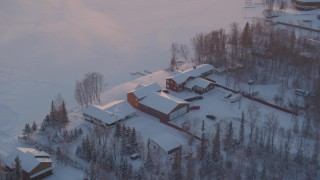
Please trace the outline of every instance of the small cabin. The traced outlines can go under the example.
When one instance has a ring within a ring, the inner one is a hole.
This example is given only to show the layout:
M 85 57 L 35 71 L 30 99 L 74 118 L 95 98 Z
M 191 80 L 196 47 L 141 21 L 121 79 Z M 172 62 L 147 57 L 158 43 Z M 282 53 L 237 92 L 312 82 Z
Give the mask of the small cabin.
M 52 170 L 53 168 L 52 164 L 53 162 L 49 154 L 43 151 L 39 151 L 35 149 L 31 148 L 15 148 L 4 161 L 7 169 L 13 171 L 15 166 L 15 160 L 18 156 L 19 158 L 21 163 L 22 175 L 22 179 L 26 180 L 31 179 L 42 179 L 52 174 Z
M 175 153 L 176 152 L 180 150 L 182 145 L 181 141 L 175 136 L 169 133 L 166 133 L 159 136 L 150 139 L 150 150 L 154 152 L 158 152 L 160 155 L 165 156 L 171 158 Z

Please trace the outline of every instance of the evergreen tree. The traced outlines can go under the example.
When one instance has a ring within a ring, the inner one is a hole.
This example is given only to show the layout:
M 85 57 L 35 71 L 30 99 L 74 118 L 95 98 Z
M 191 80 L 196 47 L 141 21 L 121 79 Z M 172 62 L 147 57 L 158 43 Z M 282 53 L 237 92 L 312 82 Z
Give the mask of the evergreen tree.
M 212 172 L 214 168 L 210 151 L 206 151 L 203 159 L 201 160 L 200 165 L 199 172 L 199 176 L 202 177 L 206 176 L 208 175 L 209 177 Z
M 120 137 L 122 134 L 122 129 L 121 125 L 117 120 L 116 125 L 115 132 L 114 133 L 114 137 Z
M 148 144 L 147 147 L 148 149 L 146 161 L 145 160 L 144 166 L 147 171 L 152 171 L 154 167 L 154 165 L 150 152 L 150 147 L 149 149 L 150 144 L 150 140 L 148 140 Z
M 135 179 L 138 180 L 142 180 L 146 179 L 145 176 L 145 174 L 143 166 L 141 166 L 137 171 L 136 169 L 135 175 Z
M 303 136 L 306 138 L 310 136 L 311 124 L 311 120 L 308 116 L 304 121 L 303 125 L 303 129 L 302 133 L 303 131 Z
M 56 158 L 58 163 L 62 164 L 63 155 L 59 147 L 57 147 L 56 154 Z M 78 152 L 78 147 L 77 150 Z
M 128 178 L 128 174 L 129 166 L 127 161 L 122 158 L 121 159 L 120 164 L 118 168 L 118 175 L 119 179 L 126 179 Z
M 29 124 L 30 123 L 26 123 L 24 128 L 23 131 L 23 136 L 27 138 L 29 138 L 29 136 L 31 132 L 31 128 Z
M 170 179 L 173 180 L 179 180 L 184 179 L 183 172 L 182 173 L 181 157 L 181 147 L 180 150 L 175 153 L 174 157 L 174 161 L 172 165 L 171 170 Z
M 15 159 L 15 166 L 14 171 L 15 179 L 19 180 L 22 179 L 22 172 L 21 161 L 19 157 L 17 156 Z
M 205 124 L 203 119 L 202 124 L 202 133 L 201 137 L 200 144 L 198 152 L 198 156 L 200 160 L 203 160 L 204 157 L 206 152 L 206 139 L 204 131 L 205 129 L 204 124 Z
M 222 158 L 220 149 L 221 145 L 220 140 L 220 125 L 219 123 L 217 124 L 216 133 L 213 140 L 212 145 L 212 161 L 214 166 L 214 170 L 215 170 L 217 174 L 220 173 L 222 164 L 221 158 Z
M 37 125 L 33 120 L 32 128 L 31 126 L 32 132 L 36 132 L 37 130 Z
M 65 102 L 63 101 L 62 101 L 61 113 L 62 119 L 62 124 L 65 124 L 69 121 L 67 111 L 65 106 Z
M 299 132 L 299 124 L 298 119 L 295 115 L 293 121 L 294 121 L 293 124 L 294 122 L 293 132 L 296 134 L 300 133 Z
M 266 166 L 266 162 L 264 159 L 263 163 L 260 177 L 261 180 L 267 180 L 268 178 L 267 179 Z
M 46 115 L 45 119 L 44 117 L 42 124 L 41 122 L 40 131 L 40 132 L 44 133 L 46 130 L 47 126 L 48 126 L 50 121 L 49 116 L 50 115 Z
M 114 166 L 115 166 L 114 160 L 111 154 L 108 154 L 107 157 L 107 170 L 111 171 L 114 170 Z
M 240 124 L 239 137 L 239 141 L 241 148 L 243 146 L 244 142 L 244 112 L 242 112 L 241 120 Z
M 186 169 L 186 180 L 191 180 L 195 179 L 196 175 L 195 177 L 195 165 L 196 161 L 192 156 L 192 154 L 190 154 L 188 158 L 188 159 L 186 167 L 187 171 Z
M 49 118 L 50 125 L 52 125 L 54 127 L 56 123 L 57 119 L 56 114 L 56 109 L 53 99 L 51 103 L 51 108 Z
M 230 151 L 232 147 L 233 134 L 233 130 L 232 121 L 230 121 L 229 125 L 227 127 L 227 132 L 225 136 L 224 146 L 224 150 L 228 152 L 230 152 Z
M 300 138 L 296 154 L 294 160 L 296 163 L 301 165 L 303 162 L 303 137 L 300 137 Z
M 318 165 L 319 151 L 319 132 L 317 132 L 317 136 L 314 142 L 313 152 L 312 155 L 311 159 L 311 163 L 315 165 Z
M 90 178 L 88 179 L 92 180 L 96 180 L 97 178 L 97 168 L 95 162 L 91 161 L 90 165 L 90 169 L 89 174 Z
M 128 149 L 126 138 L 122 137 L 124 138 L 121 138 L 121 154 L 123 155 L 127 153 L 129 148 Z
M 128 152 L 133 153 L 135 153 L 136 152 L 138 147 L 138 143 L 136 135 L 136 131 L 135 128 L 133 128 L 131 133 L 129 145 L 130 147 L 130 151 Z
M 242 47 L 248 49 L 246 48 L 251 48 L 252 46 L 252 38 L 251 29 L 249 23 L 247 22 L 242 32 L 241 39 L 241 43 Z

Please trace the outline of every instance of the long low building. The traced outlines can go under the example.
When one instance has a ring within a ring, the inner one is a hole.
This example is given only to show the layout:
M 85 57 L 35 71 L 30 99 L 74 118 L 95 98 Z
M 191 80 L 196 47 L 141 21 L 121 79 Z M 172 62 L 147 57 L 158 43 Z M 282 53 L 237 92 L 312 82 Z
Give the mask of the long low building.
M 320 0 L 293 0 L 291 1 L 294 7 L 299 10 L 310 10 L 319 9 L 320 7 Z
M 53 170 L 52 162 L 53 162 L 49 154 L 43 151 L 39 151 L 35 149 L 29 148 L 15 148 L 9 155 L 5 160 L 4 162 L 5 162 L 6 167 L 12 170 L 15 168 L 15 159 L 18 157 L 20 160 L 22 172 L 22 179 L 41 179 L 48 176 L 52 174 L 52 168 Z
M 163 120 L 169 121 L 186 113 L 189 111 L 189 103 L 183 100 L 170 95 L 160 91 L 162 90 L 159 85 L 155 83 L 152 83 L 147 85 L 140 85 L 132 91 L 127 93 L 127 100 L 134 108 Z
M 84 109 L 83 112 L 84 119 L 91 122 L 102 125 L 110 126 L 114 125 L 117 121 L 121 121 L 129 118 L 133 116 L 135 116 L 134 115 L 136 111 L 127 101 L 123 100 L 118 100 L 120 101 L 114 101 L 103 106 L 93 105 L 91 105 Z

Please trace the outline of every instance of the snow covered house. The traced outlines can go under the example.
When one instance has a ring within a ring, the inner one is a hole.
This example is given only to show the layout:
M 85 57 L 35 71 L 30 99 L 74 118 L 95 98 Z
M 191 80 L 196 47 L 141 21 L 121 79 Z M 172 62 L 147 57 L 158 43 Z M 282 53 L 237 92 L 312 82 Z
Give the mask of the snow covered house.
M 149 147 L 151 151 L 158 153 L 162 156 L 167 156 L 171 157 L 174 153 L 181 149 L 182 144 L 180 140 L 175 136 L 169 133 L 164 133 L 166 134 L 163 134 L 154 138 L 150 138 L 150 145 Z
M 117 121 L 121 121 L 129 118 L 133 116 L 135 116 L 134 115 L 136 111 L 127 101 L 123 100 L 117 100 L 119 101 L 114 101 L 103 106 L 93 105 L 91 105 L 83 110 L 83 115 L 85 120 L 96 123 L 97 124 L 103 125 L 110 126 L 114 125 Z
M 183 100 L 170 95 L 160 91 L 161 89 L 159 85 L 154 83 L 147 85 L 140 85 L 134 90 L 128 93 L 127 94 L 127 99 L 130 104 L 137 109 L 141 111 L 151 115 L 162 120 L 168 121 L 180 116 L 188 112 L 189 110 L 189 103 Z
M 185 88 L 191 91 L 193 91 L 197 93 L 202 94 L 211 90 L 214 89 L 214 83 L 209 81 L 205 79 L 200 78 L 196 78 L 191 80 L 186 83 Z
M 213 73 L 214 68 L 212 65 L 206 64 L 202 64 L 189 69 L 184 71 L 177 75 L 170 77 L 166 79 L 166 88 L 172 90 L 176 92 L 180 92 L 185 90 L 186 88 L 186 84 L 190 81 L 197 78 L 203 78 Z M 210 86 L 214 87 L 214 85 L 215 84 L 211 83 L 212 85 Z
M 53 162 L 49 154 L 43 151 L 39 151 L 35 149 L 31 148 L 15 148 L 4 161 L 7 168 L 11 170 L 15 169 L 15 157 L 19 157 L 21 163 L 22 173 L 22 179 L 41 179 L 48 176 L 52 174 L 52 168 L 53 170 L 52 162 Z

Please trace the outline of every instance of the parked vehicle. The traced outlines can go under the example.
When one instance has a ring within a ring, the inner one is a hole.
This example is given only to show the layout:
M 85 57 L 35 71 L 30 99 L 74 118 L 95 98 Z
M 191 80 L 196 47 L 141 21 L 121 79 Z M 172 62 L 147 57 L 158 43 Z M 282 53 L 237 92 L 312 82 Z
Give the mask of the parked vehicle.
M 188 102 L 191 102 L 197 100 L 203 99 L 203 97 L 201 96 L 195 96 L 190 98 L 184 99 L 184 100 Z
M 164 89 L 161 91 L 167 94 L 169 94 L 169 91 L 166 89 Z
M 232 95 L 232 93 L 228 93 L 223 97 L 226 99 L 230 98 Z
M 306 90 L 298 89 L 297 88 L 294 92 L 295 95 L 304 96 L 309 96 L 310 94 L 310 92 Z
M 240 100 L 241 98 L 241 94 L 237 94 L 233 95 L 230 99 L 230 102 L 233 103 L 234 103 Z
M 200 106 L 192 106 L 188 109 L 193 110 L 199 110 L 200 108 Z
M 130 158 L 131 160 L 135 160 L 139 158 L 140 158 L 140 154 L 136 153 L 132 154 L 131 153 Z
M 214 120 L 217 118 L 213 115 L 206 115 L 206 119 L 207 118 Z

